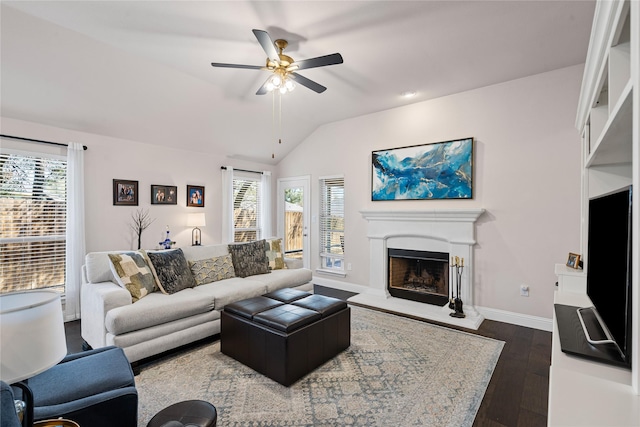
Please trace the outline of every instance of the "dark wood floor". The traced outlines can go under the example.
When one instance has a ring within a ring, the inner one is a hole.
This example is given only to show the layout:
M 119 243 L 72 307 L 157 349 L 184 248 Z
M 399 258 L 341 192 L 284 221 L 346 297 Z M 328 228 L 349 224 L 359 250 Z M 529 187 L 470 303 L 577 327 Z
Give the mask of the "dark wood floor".
M 551 358 L 551 333 L 489 320 L 484 320 L 478 331 L 456 328 L 468 332 L 504 341 L 505 345 L 503 349 L 475 420 L 474 426 L 501 427 L 534 427 L 547 425 L 547 412 L 549 369 Z M 80 321 L 65 323 L 69 353 L 82 352 L 82 340 L 80 336 Z M 314 291 L 319 294 L 345 299 L 355 294 L 316 285 Z

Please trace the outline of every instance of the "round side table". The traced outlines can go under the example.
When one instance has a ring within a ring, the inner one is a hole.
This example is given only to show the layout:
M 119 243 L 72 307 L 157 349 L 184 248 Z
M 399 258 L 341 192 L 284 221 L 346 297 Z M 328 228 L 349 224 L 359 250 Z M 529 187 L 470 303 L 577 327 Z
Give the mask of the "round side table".
M 171 422 L 181 423 L 186 427 L 215 427 L 217 422 L 217 411 L 214 405 L 208 402 L 201 400 L 189 400 L 176 403 L 167 407 L 159 412 L 148 422 L 147 427 L 161 427 L 165 425 L 179 425 Z

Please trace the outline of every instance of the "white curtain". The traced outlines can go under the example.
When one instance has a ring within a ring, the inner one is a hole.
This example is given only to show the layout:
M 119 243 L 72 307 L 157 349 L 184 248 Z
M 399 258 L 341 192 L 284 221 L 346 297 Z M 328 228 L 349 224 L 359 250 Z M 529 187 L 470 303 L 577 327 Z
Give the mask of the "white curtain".
M 65 320 L 74 320 L 80 318 L 80 290 L 82 282 L 82 267 L 85 255 L 85 225 L 84 202 L 84 147 L 78 143 L 69 143 L 67 151 L 67 203 L 66 226 L 66 274 L 65 297 Z
M 222 230 L 221 239 L 223 243 L 230 243 L 234 241 L 233 203 L 233 168 L 227 165 L 226 170 L 222 168 L 222 200 L 221 204 L 222 212 L 221 219 L 222 217 Z
M 273 237 L 271 229 L 272 220 L 271 203 L 272 184 L 271 183 L 271 171 L 262 171 L 261 188 L 261 205 L 260 209 L 261 221 L 260 225 L 262 233 L 262 238 L 268 238 Z

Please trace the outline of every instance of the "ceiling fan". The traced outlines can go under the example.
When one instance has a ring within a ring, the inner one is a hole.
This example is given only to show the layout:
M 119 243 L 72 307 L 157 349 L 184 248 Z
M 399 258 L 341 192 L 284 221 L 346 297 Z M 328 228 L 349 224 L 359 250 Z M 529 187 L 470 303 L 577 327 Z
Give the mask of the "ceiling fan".
M 343 58 L 339 53 L 298 61 L 283 53 L 288 44 L 287 40 L 277 39 L 274 43 L 266 31 L 262 30 L 252 29 L 254 34 L 267 55 L 266 66 L 260 66 L 217 63 L 210 63 L 214 67 L 247 69 L 266 70 L 273 73 L 257 91 L 255 95 L 262 95 L 277 89 L 283 94 L 294 89 L 296 82 L 318 93 L 324 92 L 327 88 L 297 73 L 298 70 L 307 69 L 343 63 Z

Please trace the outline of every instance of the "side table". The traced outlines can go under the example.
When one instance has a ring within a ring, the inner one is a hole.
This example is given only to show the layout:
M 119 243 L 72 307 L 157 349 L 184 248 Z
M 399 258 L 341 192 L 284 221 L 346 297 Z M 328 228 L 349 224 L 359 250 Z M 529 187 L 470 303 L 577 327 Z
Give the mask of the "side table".
M 208 402 L 201 400 L 189 400 L 176 403 L 167 407 L 159 412 L 148 422 L 147 427 L 156 427 L 180 425 L 180 423 L 186 427 L 215 427 L 217 422 L 217 411 L 214 405 Z

